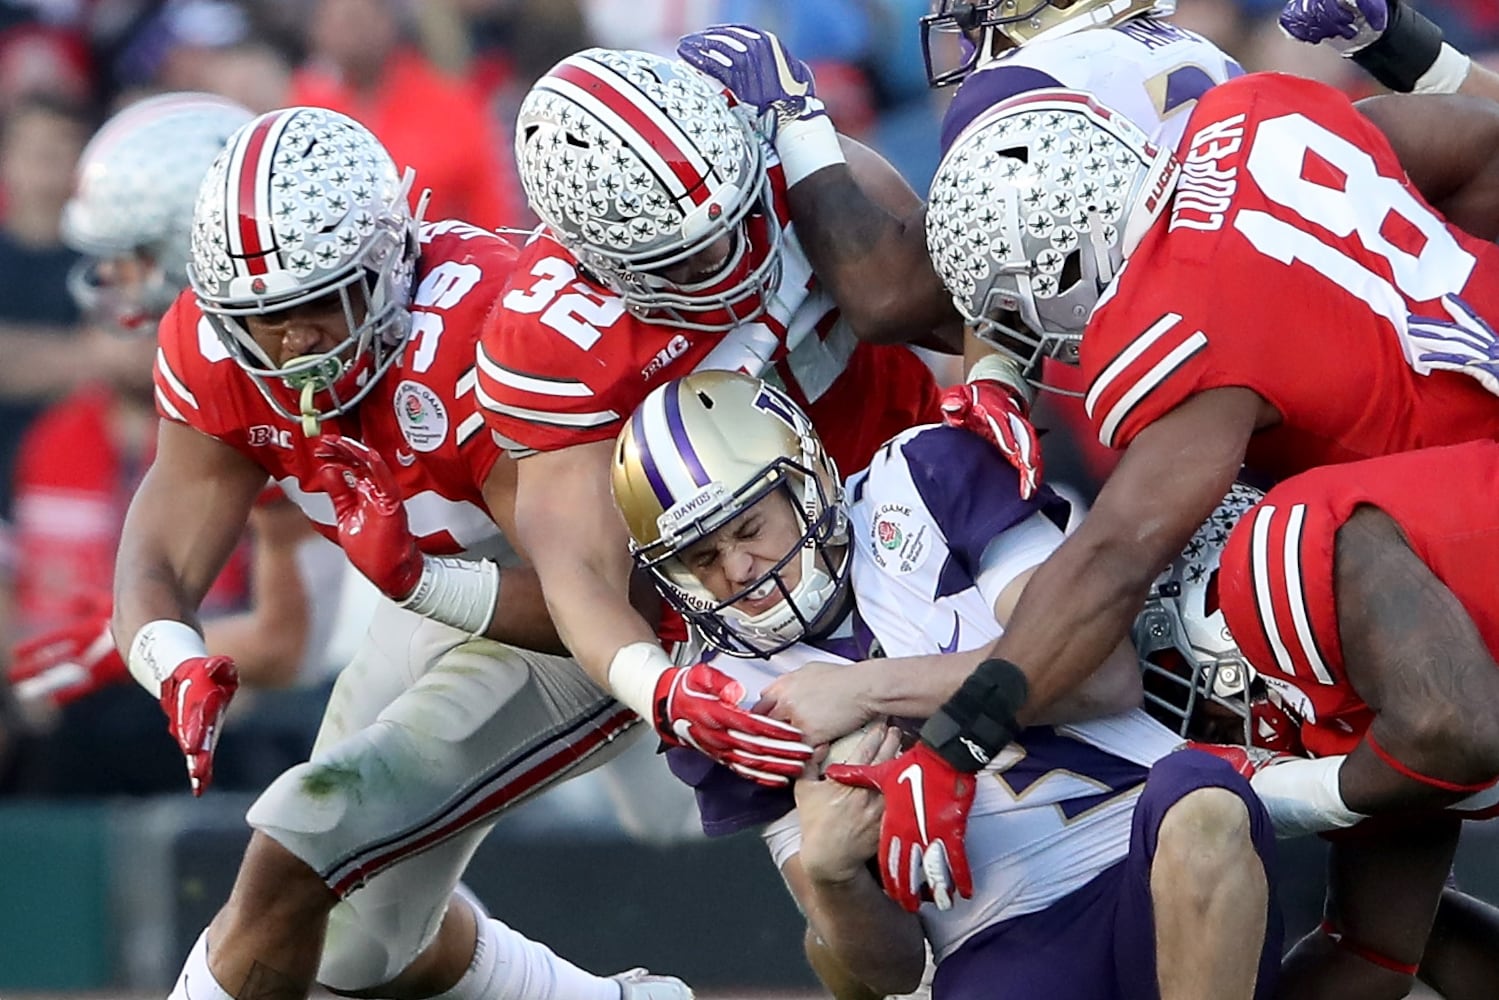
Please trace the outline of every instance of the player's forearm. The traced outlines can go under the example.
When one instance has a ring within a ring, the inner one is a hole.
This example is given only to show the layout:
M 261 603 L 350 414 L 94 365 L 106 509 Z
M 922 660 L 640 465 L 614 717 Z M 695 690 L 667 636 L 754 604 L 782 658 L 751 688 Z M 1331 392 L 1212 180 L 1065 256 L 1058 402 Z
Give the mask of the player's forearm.
M 68 391 L 94 373 L 88 363 L 88 351 L 80 349 L 81 339 L 77 334 L 62 328 L 51 329 L 0 324 L 0 354 L 7 362 L 0 366 L 0 398 L 18 400 L 52 396 Z
M 802 903 L 812 927 L 835 957 L 857 980 L 880 995 L 905 994 L 917 989 L 925 964 L 925 947 L 919 919 L 903 910 L 881 890 L 875 879 L 863 870 L 849 881 L 829 882 L 809 878 Z
M 1018 664 L 1028 683 L 1028 698 L 1015 718 L 1026 726 L 1046 718 L 1053 704 L 1083 683 L 1127 638 L 1132 622 L 1142 607 L 1158 568 L 1152 560 L 1114 538 L 1090 538 L 1087 523 L 1061 546 L 1034 574 L 1016 606 L 1007 631 L 998 639 L 990 655 Z
M 595 683 L 610 691 L 609 672 L 616 655 L 622 649 L 635 643 L 657 644 L 655 633 L 628 601 L 628 580 L 614 581 L 582 560 L 574 561 L 565 558 L 544 562 L 539 559 L 537 567 L 552 620 L 563 644 Z
M 485 634 L 489 638 L 508 644 L 538 651 L 565 655 L 568 651 L 559 635 L 544 597 L 539 576 L 532 567 L 508 567 L 501 570 L 499 594 L 493 618 Z
M 861 188 L 850 166 L 835 163 L 807 177 L 787 191 L 796 232 L 820 282 L 838 303 L 842 314 L 860 340 L 878 343 L 903 343 L 926 339 L 936 331 L 943 335 L 943 348 L 960 351 L 961 329 L 951 301 L 933 267 L 926 246 L 923 215 L 919 211 L 910 218 L 898 218 Z

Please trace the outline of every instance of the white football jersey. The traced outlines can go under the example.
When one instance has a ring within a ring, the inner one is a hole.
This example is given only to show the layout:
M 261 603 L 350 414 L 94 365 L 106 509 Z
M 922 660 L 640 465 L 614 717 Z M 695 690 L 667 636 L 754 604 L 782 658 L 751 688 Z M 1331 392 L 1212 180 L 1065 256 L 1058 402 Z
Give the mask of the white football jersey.
M 1033 42 L 983 63 L 964 80 L 946 114 L 942 130 L 942 148 L 945 153 L 963 127 L 992 105 L 1026 91 L 1057 86 L 1088 92 L 1106 106 L 1128 117 L 1157 143 L 1175 148 L 1181 137 L 1191 108 L 1206 89 L 1244 73 L 1237 63 L 1204 37 L 1153 17 L 1139 17 L 1113 27 L 1086 30 L 1056 38 Z
M 930 426 L 908 430 L 879 451 L 868 470 L 848 481 L 854 586 L 859 614 L 888 657 L 911 656 L 975 649 L 992 643 L 1002 631 L 993 617 L 993 599 L 1009 581 L 1042 561 L 1063 540 L 1068 504 L 1046 489 L 1027 502 L 1019 499 L 1016 473 L 990 444 L 963 430 Z M 928 938 L 939 961 L 985 926 L 1047 907 L 1126 856 L 1134 806 L 1151 764 L 1174 749 L 1179 739 L 1139 709 L 1124 714 L 1073 725 L 1027 729 L 981 774 L 965 840 L 975 886 L 974 897 L 943 912 L 928 904 L 920 911 Z M 1036 519 L 1051 520 L 1050 531 L 1035 530 Z M 1022 541 L 1006 551 L 1010 535 Z

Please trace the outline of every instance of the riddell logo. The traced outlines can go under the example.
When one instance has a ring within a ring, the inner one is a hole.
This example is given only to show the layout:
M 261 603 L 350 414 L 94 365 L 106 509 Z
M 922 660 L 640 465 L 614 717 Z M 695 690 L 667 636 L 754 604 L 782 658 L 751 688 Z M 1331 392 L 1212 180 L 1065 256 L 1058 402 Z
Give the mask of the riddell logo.
M 251 281 L 251 290 L 253 294 L 260 295 L 265 293 L 267 289 L 267 285 L 263 278 L 257 277 Z

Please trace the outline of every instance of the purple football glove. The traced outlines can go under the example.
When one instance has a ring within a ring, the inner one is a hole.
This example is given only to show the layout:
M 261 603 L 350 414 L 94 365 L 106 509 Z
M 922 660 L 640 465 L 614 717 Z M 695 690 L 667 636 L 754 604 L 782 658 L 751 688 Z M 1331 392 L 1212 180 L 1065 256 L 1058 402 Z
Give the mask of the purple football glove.
M 1389 19 L 1388 0 L 1287 0 L 1278 20 L 1285 33 L 1299 41 L 1315 44 L 1326 41 L 1342 54 L 1348 55 L 1361 50 L 1376 41 L 1386 29 Z
M 788 124 L 825 115 L 823 103 L 816 97 L 813 75 L 806 64 L 789 53 L 774 34 L 744 25 L 718 25 L 681 37 L 676 51 L 685 61 L 724 84 L 741 103 L 754 109 L 773 139 L 776 131 Z
M 1449 317 L 1434 318 L 1412 315 L 1408 318 L 1406 336 L 1412 366 L 1418 373 L 1427 374 L 1435 369 L 1461 373 L 1475 379 L 1491 393 L 1499 396 L 1499 338 L 1492 327 L 1465 302 L 1455 296 L 1445 296 L 1442 301 Z

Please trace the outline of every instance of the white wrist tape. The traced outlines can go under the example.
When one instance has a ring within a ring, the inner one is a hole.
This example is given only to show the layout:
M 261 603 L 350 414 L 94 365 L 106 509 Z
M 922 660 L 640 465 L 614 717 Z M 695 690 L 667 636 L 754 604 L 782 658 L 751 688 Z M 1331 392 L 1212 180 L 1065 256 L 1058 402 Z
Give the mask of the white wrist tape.
M 480 635 L 487 631 L 495 613 L 500 587 L 500 567 L 491 560 L 464 560 L 452 557 L 425 556 L 422 575 L 414 592 L 399 605 L 403 608 L 459 629 L 472 635 Z
M 177 620 L 163 619 L 147 623 L 136 633 L 129 650 L 127 665 L 132 677 L 153 696 L 160 698 L 162 685 L 184 661 L 208 656 L 203 636 L 187 624 Z
M 775 146 L 780 159 L 788 188 L 825 167 L 846 162 L 837 131 L 827 115 L 818 115 L 812 118 L 794 121 L 781 126 L 776 133 Z
M 1471 58 L 1443 41 L 1436 61 L 1416 82 L 1413 93 L 1422 94 L 1452 94 L 1458 90 L 1468 75 L 1471 68 Z
M 1278 837 L 1283 839 L 1352 826 L 1367 817 L 1349 809 L 1342 799 L 1338 774 L 1346 754 L 1313 760 L 1293 760 L 1263 768 L 1251 780 L 1251 786 L 1264 804 L 1270 815 Z
M 990 380 L 998 382 L 1015 390 L 1029 405 L 1034 403 L 1035 389 L 1023 376 L 1017 363 L 1013 360 L 996 353 L 990 353 L 985 355 L 975 362 L 969 371 L 965 380 L 970 383 L 980 380 Z
M 663 673 L 673 668 L 670 658 L 661 647 L 649 642 L 637 642 L 620 648 L 613 658 L 608 669 L 609 686 L 616 699 L 631 709 L 648 723 L 654 723 L 654 705 L 656 685 Z

